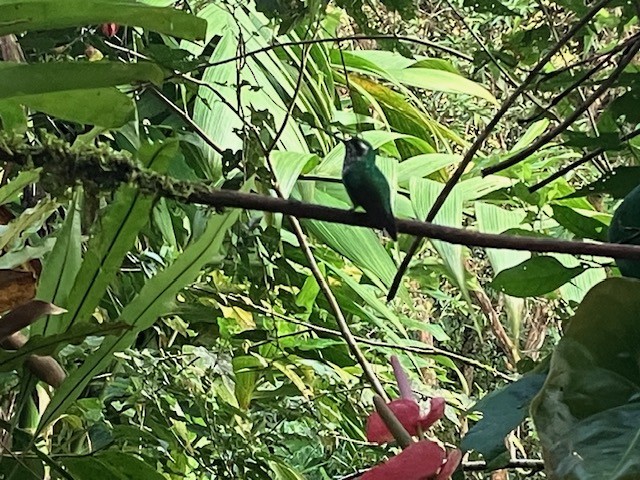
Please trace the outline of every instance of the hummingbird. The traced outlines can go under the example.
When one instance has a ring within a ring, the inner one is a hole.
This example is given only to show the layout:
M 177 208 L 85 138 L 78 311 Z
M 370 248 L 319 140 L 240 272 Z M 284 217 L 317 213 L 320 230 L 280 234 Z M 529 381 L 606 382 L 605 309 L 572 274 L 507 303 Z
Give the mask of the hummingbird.
M 372 145 L 362 139 L 353 138 L 344 142 L 346 149 L 342 172 L 342 182 L 355 208 L 361 206 L 370 215 L 377 219 L 380 227 L 385 229 L 393 240 L 397 240 L 397 228 L 391 207 L 390 196 L 390 188 L 386 178 L 375 164 L 376 153 Z

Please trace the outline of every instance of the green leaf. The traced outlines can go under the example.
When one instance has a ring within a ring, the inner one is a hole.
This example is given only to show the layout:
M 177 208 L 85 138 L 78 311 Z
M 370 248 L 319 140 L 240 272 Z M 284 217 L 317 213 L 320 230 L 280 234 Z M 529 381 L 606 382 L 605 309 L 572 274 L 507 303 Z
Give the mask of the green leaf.
M 569 207 L 561 205 L 552 205 L 553 213 L 553 218 L 562 226 L 580 238 L 588 238 L 601 241 L 607 241 L 607 236 L 608 226 L 594 218 L 585 216 L 577 212 L 573 209 Z
M 46 259 L 40 276 L 36 295 L 38 299 L 51 302 L 57 305 L 65 305 L 69 302 L 67 298 L 81 264 L 81 231 L 80 210 L 78 201 L 82 194 L 82 189 L 77 189 L 74 198 L 69 207 L 65 221 L 57 236 L 53 249 Z M 30 335 L 48 335 L 51 316 L 50 315 L 33 325 L 30 331 Z
M 398 166 L 398 184 L 402 186 L 408 187 L 411 179 L 415 177 L 423 178 L 442 169 L 450 165 L 459 163 L 463 159 L 462 155 L 441 153 L 426 154 L 418 155 L 401 162 Z
M 582 266 L 567 268 L 555 258 L 546 256 L 537 256 L 529 259 L 516 266 L 500 272 L 490 284 L 492 288 L 500 292 L 517 297 L 539 296 L 553 291 L 560 287 L 585 271 Z
M 85 456 L 67 456 L 61 462 L 73 475 L 76 479 L 91 479 L 98 480 L 103 478 L 107 478 L 117 480 L 122 480 L 134 478 L 141 480 L 166 480 L 166 477 L 160 473 L 153 467 L 146 462 L 131 454 L 115 451 L 109 451 L 101 453 Z
M 0 371 L 10 371 L 17 368 L 32 355 L 51 355 L 60 348 L 68 344 L 76 344 L 81 342 L 88 336 L 95 336 L 114 335 L 124 330 L 130 329 L 129 326 L 123 323 L 109 323 L 101 325 L 84 324 L 77 325 L 63 333 L 47 336 L 49 337 L 35 336 L 30 338 L 25 345 L 16 351 L 10 351 L 0 350 Z
M 56 0 L 8 0 L 0 3 L 0 35 L 35 30 L 58 29 L 95 24 L 110 23 L 139 27 L 180 38 L 195 40 L 204 38 L 207 26 L 205 21 L 185 12 L 171 8 L 160 8 L 148 6 L 134 1 L 118 0 L 65 0 L 64 8 L 60 8 L 60 3 Z
M 547 375 L 540 373 L 531 373 L 508 385 L 485 396 L 469 410 L 474 411 L 480 411 L 483 417 L 471 428 L 461 442 L 460 447 L 463 451 L 474 450 L 483 455 L 485 462 L 490 463 L 506 450 L 504 438 L 513 430 L 527 417 L 530 402 L 541 389 Z
M 444 185 L 440 183 L 425 179 L 412 179 L 410 186 L 411 198 L 416 217 L 424 220 Z M 463 246 L 434 240 L 432 243 L 444 261 L 450 275 L 457 285 L 466 295 L 465 272 L 463 252 Z M 456 186 L 453 190 L 436 216 L 434 223 L 458 228 L 462 226 L 462 206 L 463 201 L 460 186 Z
M 424 68 L 408 68 L 401 70 L 391 70 L 388 72 L 400 82 L 406 85 L 433 91 L 472 95 L 486 100 L 494 104 L 499 104 L 494 96 L 486 89 L 480 85 L 457 74 L 443 70 Z
M 173 300 L 179 291 L 195 279 L 203 266 L 218 254 L 228 230 L 233 226 L 240 214 L 240 210 L 234 210 L 224 215 L 214 215 L 209 219 L 206 229 L 194 244 L 193 242 L 174 263 L 147 281 L 139 293 L 123 310 L 117 320 L 133 327 L 131 332 L 115 337 L 107 337 L 97 351 L 86 358 L 82 366 L 71 374 L 57 391 L 42 416 L 38 429 L 40 431 L 61 414 L 75 401 L 92 378 L 111 363 L 114 353 L 128 348 L 134 340 L 136 333 L 150 327 L 167 309 L 167 303 Z
M 281 191 L 284 197 L 288 198 L 291 193 L 299 175 L 305 170 L 307 165 L 319 162 L 319 158 L 315 155 L 306 153 L 276 151 L 271 154 L 271 159 L 273 167 L 273 172 L 278 182 Z
M 601 193 L 607 193 L 616 198 L 623 198 L 640 184 L 640 167 L 623 167 L 614 168 L 611 172 L 605 174 L 601 178 L 569 195 L 563 198 L 574 198 Z
M 159 85 L 164 80 L 164 74 L 161 68 L 150 62 L 127 63 L 103 61 L 101 62 L 61 62 L 25 64 L 5 62 L 0 64 L 0 99 L 29 96 L 54 92 L 66 92 L 76 90 L 93 90 L 139 82 L 151 82 Z M 41 98 L 41 104 L 46 103 Z M 103 95 L 105 90 L 100 90 Z
M 572 480 L 620 480 L 640 477 L 640 431 L 637 420 L 640 410 L 640 405 L 637 401 L 640 395 L 640 374 L 635 360 L 640 354 L 640 322 L 640 282 L 632 279 L 610 278 L 593 287 L 583 300 L 552 357 L 549 375 L 541 391 L 533 402 L 531 412 L 543 446 L 546 467 L 554 478 Z
M 98 125 L 107 128 L 117 128 L 128 122 L 134 116 L 134 104 L 131 98 L 116 88 L 99 88 L 95 89 L 72 90 L 11 97 L 1 102 L 8 103 L 12 102 L 17 105 L 25 106 L 32 110 L 43 112 L 62 119 L 84 124 Z
M 35 182 L 39 179 L 42 168 L 38 168 L 33 170 L 22 170 L 15 179 L 10 181 L 0 189 L 0 205 L 3 205 L 11 201 L 17 197 L 27 185 Z

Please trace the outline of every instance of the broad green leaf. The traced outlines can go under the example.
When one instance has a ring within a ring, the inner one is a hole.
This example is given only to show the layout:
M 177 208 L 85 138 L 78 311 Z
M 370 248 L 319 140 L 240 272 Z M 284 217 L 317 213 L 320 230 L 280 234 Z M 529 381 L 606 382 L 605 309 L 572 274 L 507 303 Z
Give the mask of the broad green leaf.
M 161 68 L 150 62 L 127 63 L 103 61 L 104 62 L 56 62 L 27 64 L 6 62 L 0 65 L 0 99 L 20 97 L 56 92 L 66 92 L 76 90 L 94 90 L 139 82 L 152 82 L 159 85 L 164 79 L 164 74 Z
M 95 24 L 110 23 L 140 27 L 176 37 L 194 40 L 204 38 L 206 30 L 206 22 L 194 16 L 173 8 L 160 8 L 148 6 L 134 1 L 118 0 L 65 0 L 64 8 L 60 8 L 60 3 L 56 0 L 6 0 L 0 4 L 0 35 L 35 30 L 58 29 Z
M 546 256 L 537 256 L 529 259 L 516 266 L 500 272 L 489 285 L 496 290 L 517 297 L 540 296 L 555 290 L 584 272 L 585 268 L 581 266 L 570 268 L 566 267 L 555 258 Z
M 498 103 L 494 96 L 486 89 L 480 85 L 459 75 L 443 70 L 424 68 L 407 68 L 402 70 L 389 70 L 390 74 L 400 82 L 406 85 L 421 88 L 425 90 L 467 94 L 486 100 L 494 104 Z
M 306 166 L 314 161 L 320 161 L 316 155 L 304 153 L 276 151 L 271 154 L 271 158 L 274 174 L 278 182 L 281 191 L 284 197 L 288 198 L 291 193 L 296 182 L 299 176 Z
M 3 100 L 4 103 L 12 102 L 16 104 L 25 106 L 32 110 L 43 112 L 62 119 L 84 124 L 98 125 L 107 128 L 119 128 L 133 118 L 134 112 L 134 104 L 131 98 L 117 89 L 113 88 L 102 88 L 62 91 L 20 96 L 16 96 Z
M 522 209 L 508 210 L 483 202 L 475 202 L 475 210 L 479 231 L 486 233 L 492 233 L 497 234 L 521 225 L 527 213 Z M 494 273 L 497 274 L 506 269 L 511 268 L 527 260 L 531 255 L 527 252 L 487 248 L 486 253 Z M 505 300 L 506 311 L 513 337 L 519 338 L 525 307 L 524 300 L 506 295 Z
M 290 466 L 278 459 L 276 460 L 272 460 L 268 462 L 269 466 L 273 473 L 273 477 L 270 477 L 276 480 L 305 480 L 305 477 L 301 473 L 297 472 L 294 468 Z
M 640 376 L 636 362 L 628 360 L 637 358 L 640 353 L 640 325 L 638 321 L 640 314 L 640 282 L 634 279 L 610 278 L 597 285 L 586 295 L 552 356 L 550 371 L 544 386 L 532 404 L 531 413 L 544 449 L 546 468 L 559 480 L 631 479 L 640 477 L 640 432 L 636 419 L 640 413 L 640 404 L 636 401 L 640 394 Z
M 488 203 L 480 202 L 475 202 L 475 209 L 476 215 L 478 222 L 478 228 L 480 232 L 498 234 L 521 225 L 525 218 L 526 213 L 523 209 L 511 210 L 507 210 Z M 504 270 L 515 266 L 530 258 L 531 254 L 527 252 L 487 248 L 486 252 L 495 274 L 499 273 Z
M 68 210 L 64 225 L 60 229 L 52 251 L 47 257 L 38 283 L 37 294 L 38 299 L 51 302 L 57 305 L 66 305 L 68 296 L 81 263 L 81 238 L 80 209 L 78 203 L 82 191 L 78 189 Z M 48 335 L 48 326 L 52 318 L 48 316 L 37 323 L 30 329 L 30 335 Z
M 0 205 L 3 205 L 11 201 L 19 195 L 26 186 L 37 181 L 39 179 L 42 168 L 38 168 L 33 170 L 22 170 L 15 179 L 11 180 L 7 184 L 0 188 Z
M 242 141 L 234 131 L 242 127 L 242 122 L 233 110 L 222 101 L 214 92 L 207 88 L 201 87 L 193 108 L 193 119 L 216 145 L 222 149 L 238 150 L 242 148 Z M 233 84 L 236 79 L 236 65 L 232 62 L 208 68 L 204 71 L 202 80 L 211 85 L 215 85 L 215 90 L 227 100 L 233 108 L 237 108 L 235 90 Z M 219 60 L 234 56 L 237 50 L 236 32 L 230 27 L 226 27 L 221 33 L 222 37 L 216 46 L 209 60 L 213 63 Z M 213 179 L 218 179 L 222 174 L 222 158 L 209 145 L 204 146 L 209 164 L 210 171 L 209 176 Z M 229 14 L 218 6 L 211 5 L 208 7 L 217 11 L 217 17 L 229 19 Z
M 595 218 L 586 216 L 579 213 L 575 210 L 569 207 L 561 205 L 552 205 L 553 213 L 553 218 L 562 226 L 580 238 L 587 238 L 602 241 L 607 241 L 607 234 L 608 226 Z
M 444 186 L 443 184 L 426 179 L 412 179 L 410 185 L 411 199 L 416 217 L 422 220 L 426 217 L 431 207 Z M 431 241 L 442 258 L 452 278 L 460 289 L 466 294 L 464 261 L 463 254 L 463 247 L 436 240 Z M 462 206 L 463 201 L 460 188 L 455 187 L 434 219 L 434 223 L 454 227 L 462 227 Z
M 0 371 L 10 371 L 16 369 L 32 355 L 50 355 L 66 345 L 80 343 L 88 336 L 95 336 L 114 335 L 130 328 L 127 324 L 117 323 L 107 323 L 99 325 L 89 324 L 80 324 L 73 327 L 64 333 L 56 334 L 45 337 L 37 335 L 30 338 L 25 345 L 16 351 L 0 350 Z
M 426 154 L 418 155 L 403 161 L 398 166 L 398 184 L 405 187 L 408 187 L 411 179 L 415 177 L 419 178 L 423 178 L 442 169 L 450 165 L 459 163 L 462 159 L 462 155 L 439 153 Z
M 131 326 L 133 331 L 120 336 L 106 338 L 96 352 L 87 357 L 83 365 L 69 376 L 58 390 L 43 414 L 39 426 L 40 431 L 61 414 L 76 400 L 93 376 L 101 372 L 112 360 L 113 353 L 124 350 L 130 346 L 138 332 L 150 327 L 166 310 L 167 303 L 173 301 L 178 292 L 196 278 L 202 267 L 218 254 L 228 230 L 233 226 L 240 214 L 238 209 L 223 215 L 215 215 L 210 218 L 206 229 L 194 244 L 189 246 L 175 262 L 146 282 L 141 291 L 123 310 L 117 320 Z
M 541 389 L 547 374 L 537 373 L 532 373 L 524 376 L 515 382 L 508 385 L 485 396 L 469 410 L 474 411 L 480 411 L 483 417 L 471 428 L 464 437 L 460 445 L 462 451 L 473 450 L 483 455 L 485 462 L 490 463 L 505 451 L 505 437 L 521 423 L 527 417 L 530 402 Z
M 239 407 L 244 410 L 248 410 L 252 397 L 253 393 L 261 376 L 261 372 L 265 369 L 266 362 L 255 356 L 251 355 L 240 355 L 233 357 L 232 361 L 235 380 L 235 393 Z
M 68 294 L 68 305 L 63 305 L 68 311 L 60 325 L 51 332 L 57 332 L 72 325 L 77 321 L 86 322 L 94 311 L 109 284 L 115 277 L 124 257 L 133 245 L 138 233 L 149 220 L 154 200 L 152 196 L 140 193 L 134 186 L 122 185 L 100 221 L 98 233 L 90 240 L 88 248 L 72 289 Z M 178 141 L 169 141 L 166 143 L 148 144 L 139 150 L 138 157 L 142 163 L 150 168 L 163 171 L 178 151 Z
M 541 135 L 545 132 L 549 124 L 550 123 L 548 119 L 542 119 L 532 124 L 526 131 L 519 139 L 509 152 L 514 153 L 527 147 Z

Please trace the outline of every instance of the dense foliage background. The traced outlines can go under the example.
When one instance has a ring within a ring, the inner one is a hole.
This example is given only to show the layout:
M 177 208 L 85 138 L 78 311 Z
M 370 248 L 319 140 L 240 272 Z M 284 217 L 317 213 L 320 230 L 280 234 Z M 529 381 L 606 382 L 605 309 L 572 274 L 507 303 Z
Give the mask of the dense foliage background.
M 640 181 L 638 126 L 640 119 L 638 1 L 528 0 L 334 0 L 174 1 L 38 0 L 0 2 L 0 159 L 3 163 L 0 197 L 0 310 L 8 313 L 0 320 L 1 478 L 139 478 L 339 479 L 362 471 L 397 453 L 397 447 L 368 443 L 363 429 L 376 393 L 398 396 L 389 360 L 394 353 L 409 373 L 419 400 L 441 395 L 447 402 L 445 416 L 428 434 L 467 453 L 455 478 L 640 479 L 639 403 L 640 383 L 640 284 L 621 275 L 609 256 L 578 255 L 591 243 L 605 241 L 615 207 Z M 403 233 L 395 243 L 376 230 L 353 225 L 363 219 L 346 213 L 342 224 L 309 219 L 302 204 L 298 218 L 222 201 L 203 206 L 206 191 L 253 193 L 344 209 L 352 206 L 340 181 L 344 146 L 337 138 L 361 136 L 378 149 L 378 165 L 389 180 L 396 216 L 479 232 L 513 235 L 521 250 L 478 248 L 475 241 L 425 240 L 411 256 L 412 236 Z M 540 239 L 574 240 L 563 250 L 546 243 L 532 254 L 527 247 Z M 409 263 L 396 296 L 386 299 L 401 261 Z M 631 207 L 628 243 L 635 243 L 640 220 Z M 452 188 L 438 212 L 432 208 L 447 183 Z

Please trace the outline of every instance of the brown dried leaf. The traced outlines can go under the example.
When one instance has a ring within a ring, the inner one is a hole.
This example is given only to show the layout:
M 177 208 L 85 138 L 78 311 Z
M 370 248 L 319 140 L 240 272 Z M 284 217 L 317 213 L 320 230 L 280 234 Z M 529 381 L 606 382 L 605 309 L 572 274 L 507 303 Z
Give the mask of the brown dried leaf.
M 0 342 L 14 333 L 31 324 L 44 315 L 58 315 L 67 311 L 51 303 L 40 300 L 33 300 L 14 309 L 0 318 Z
M 12 310 L 34 298 L 36 286 L 36 279 L 31 272 L 12 270 L 0 270 L 0 312 Z

